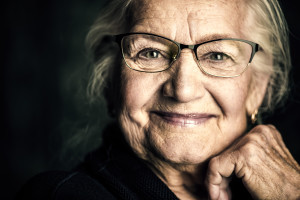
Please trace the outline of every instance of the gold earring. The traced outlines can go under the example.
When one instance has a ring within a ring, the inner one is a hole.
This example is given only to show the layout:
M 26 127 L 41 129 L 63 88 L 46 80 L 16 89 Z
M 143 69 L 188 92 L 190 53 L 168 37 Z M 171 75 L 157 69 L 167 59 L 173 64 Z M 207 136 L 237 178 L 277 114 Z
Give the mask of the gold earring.
M 257 117 L 258 111 L 257 108 L 251 115 L 251 120 L 252 124 L 255 124 L 256 120 L 257 122 Z

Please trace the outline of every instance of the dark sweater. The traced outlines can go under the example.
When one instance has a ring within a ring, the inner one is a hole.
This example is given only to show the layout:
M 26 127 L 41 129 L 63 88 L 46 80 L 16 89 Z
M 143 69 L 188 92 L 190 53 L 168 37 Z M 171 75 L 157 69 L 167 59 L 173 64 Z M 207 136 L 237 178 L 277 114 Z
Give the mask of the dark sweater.
M 145 163 L 136 156 L 125 143 L 123 138 L 119 131 L 115 128 L 110 128 L 105 135 L 102 147 L 88 155 L 83 163 L 71 172 L 57 171 L 46 172 L 38 175 L 29 181 L 23 188 L 17 196 L 17 200 L 69 200 L 112 200 L 116 199 L 149 200 L 173 200 L 178 199 L 172 191 L 147 167 Z M 233 199 L 251 199 L 239 180 L 233 179 L 232 183 L 233 195 Z

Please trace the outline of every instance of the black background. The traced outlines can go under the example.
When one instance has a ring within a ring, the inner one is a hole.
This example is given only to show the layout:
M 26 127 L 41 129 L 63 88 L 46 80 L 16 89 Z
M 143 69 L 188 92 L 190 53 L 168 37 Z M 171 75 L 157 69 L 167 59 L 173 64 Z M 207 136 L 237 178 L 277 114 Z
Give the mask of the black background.
M 62 143 L 70 129 L 61 123 L 67 121 L 76 121 L 80 116 L 80 107 L 75 99 L 79 95 L 76 88 L 81 84 L 76 79 L 86 67 L 88 62 L 84 44 L 84 39 L 89 27 L 93 22 L 104 2 L 100 0 L 75 0 L 71 1 L 61 0 L 46 0 L 42 1 L 32 0 L 25 1 L 12 1 L 4 3 L 4 13 L 1 30 L 2 67 L 1 90 L 2 94 L 1 108 L 2 118 L 1 123 L 2 129 L 0 145 L 1 161 L 1 199 L 12 199 L 17 191 L 31 176 L 42 171 L 53 169 L 64 169 L 68 168 L 59 157 L 61 150 Z M 266 121 L 276 125 L 282 134 L 285 142 L 299 163 L 300 158 L 299 135 L 298 131 L 300 111 L 300 73 L 299 69 L 300 59 L 298 53 L 300 49 L 300 43 L 299 8 L 290 1 L 283 1 L 282 5 L 291 31 L 291 41 L 292 59 L 294 68 L 292 72 L 293 83 L 290 97 L 285 108 L 276 110 L 275 114 Z M 103 116 L 103 122 L 105 122 L 105 111 L 98 114 Z

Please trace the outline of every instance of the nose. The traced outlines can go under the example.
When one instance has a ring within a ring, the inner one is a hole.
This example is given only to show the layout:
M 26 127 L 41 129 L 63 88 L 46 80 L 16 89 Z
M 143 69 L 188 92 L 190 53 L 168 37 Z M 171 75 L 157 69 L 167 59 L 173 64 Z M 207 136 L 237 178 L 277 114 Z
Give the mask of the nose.
M 166 81 L 163 87 L 163 92 L 164 96 L 172 98 L 180 102 L 184 102 L 184 103 L 192 101 L 201 98 L 204 94 L 205 90 L 203 84 L 202 79 L 204 75 L 198 65 L 195 57 L 193 53 L 189 48 L 182 50 L 179 58 L 174 62 L 172 67 L 169 69 L 171 74 L 170 78 Z

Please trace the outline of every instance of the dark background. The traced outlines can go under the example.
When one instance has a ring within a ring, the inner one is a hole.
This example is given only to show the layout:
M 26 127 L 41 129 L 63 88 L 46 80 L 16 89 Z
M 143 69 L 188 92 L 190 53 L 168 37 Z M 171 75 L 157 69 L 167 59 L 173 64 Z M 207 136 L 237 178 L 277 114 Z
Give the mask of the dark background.
M 69 169 L 68 164 L 59 156 L 63 150 L 64 141 L 75 128 L 71 129 L 72 121 L 76 121 L 80 118 L 83 107 L 78 100 L 82 94 L 76 90 L 81 85 L 81 80 L 76 78 L 86 69 L 88 62 L 84 44 L 84 39 L 89 27 L 93 22 L 105 0 L 75 0 L 71 1 L 61 0 L 46 0 L 42 1 L 32 0 L 25 1 L 12 1 L 4 3 L 4 12 L 1 35 L 1 53 L 3 66 L 1 68 L 1 88 L 2 96 L 1 101 L 2 127 L 0 144 L 1 164 L 1 188 L 0 199 L 12 199 L 23 184 L 32 176 L 42 171 L 54 169 Z M 299 142 L 300 136 L 298 132 L 300 111 L 300 71 L 299 67 L 300 61 L 298 54 L 300 47 L 299 9 L 290 1 L 283 1 L 282 5 L 291 31 L 291 43 L 292 57 L 294 68 L 291 75 L 294 80 L 290 97 L 285 108 L 276 110 L 274 117 L 268 118 L 268 122 L 274 124 L 281 132 L 288 147 L 299 163 L 300 157 L 300 146 Z M 99 115 L 105 115 L 105 109 Z M 101 124 L 107 120 L 104 116 Z

